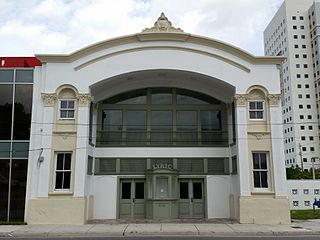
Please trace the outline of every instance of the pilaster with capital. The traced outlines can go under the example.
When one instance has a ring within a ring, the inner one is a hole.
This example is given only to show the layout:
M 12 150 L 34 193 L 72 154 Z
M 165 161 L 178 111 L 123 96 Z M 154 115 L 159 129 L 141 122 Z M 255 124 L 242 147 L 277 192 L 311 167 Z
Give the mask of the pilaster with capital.
M 268 97 L 269 105 L 272 106 L 279 106 L 281 98 L 281 94 L 269 94 Z
M 87 93 L 79 93 L 78 95 L 77 93 L 77 97 L 76 95 L 78 102 L 79 106 L 83 106 L 84 107 L 89 106 L 92 100 L 92 98 L 91 94 Z
M 55 93 L 41 93 L 41 96 L 43 100 L 44 104 L 44 106 L 49 107 L 53 107 L 57 99 L 57 94 Z
M 236 94 L 234 98 L 235 107 L 236 121 L 236 140 L 238 155 L 237 153 L 238 159 L 238 173 L 240 188 L 240 196 L 251 196 L 250 185 L 250 180 L 249 176 L 250 176 L 248 156 L 248 148 L 247 125 L 247 108 L 248 94 Z
M 246 94 L 236 94 L 234 97 L 234 101 L 237 107 L 238 106 L 246 106 L 247 104 L 248 99 L 248 95 Z

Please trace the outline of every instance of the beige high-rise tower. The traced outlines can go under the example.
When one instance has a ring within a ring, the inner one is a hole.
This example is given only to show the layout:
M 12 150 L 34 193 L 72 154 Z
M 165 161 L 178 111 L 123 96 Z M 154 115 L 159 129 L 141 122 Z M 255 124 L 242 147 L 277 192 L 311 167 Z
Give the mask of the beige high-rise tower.
M 320 88 L 319 61 L 320 48 L 319 50 L 320 5 L 320 1 L 308 0 L 285 0 L 267 27 L 264 32 L 264 43 L 265 55 L 272 56 L 281 55 L 287 58 L 282 65 L 281 87 L 282 93 L 282 109 L 284 129 L 285 163 L 287 167 L 294 165 L 298 165 L 305 170 L 313 167 L 311 166 L 320 167 L 319 154 L 319 94 Z

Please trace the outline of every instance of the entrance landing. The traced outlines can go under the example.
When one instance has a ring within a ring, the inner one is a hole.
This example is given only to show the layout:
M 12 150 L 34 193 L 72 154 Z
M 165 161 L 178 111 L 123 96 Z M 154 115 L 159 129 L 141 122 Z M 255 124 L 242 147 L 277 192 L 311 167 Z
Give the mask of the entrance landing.
M 170 219 L 166 220 L 160 219 L 162 220 L 146 219 L 131 219 L 133 220 L 127 219 L 122 219 L 112 220 L 108 219 L 102 220 L 90 220 L 86 222 L 89 224 L 133 224 L 138 223 L 136 224 L 143 223 L 193 223 L 203 223 L 230 224 L 237 223 L 237 221 L 232 219 L 214 218 L 216 219 Z

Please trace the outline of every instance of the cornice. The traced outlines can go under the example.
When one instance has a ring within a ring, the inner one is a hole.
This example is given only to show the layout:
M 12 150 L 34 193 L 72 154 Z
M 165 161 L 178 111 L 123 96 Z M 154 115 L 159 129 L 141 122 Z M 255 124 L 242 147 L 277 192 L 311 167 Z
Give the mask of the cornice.
M 132 43 L 150 41 L 165 41 L 188 42 L 195 44 L 206 46 L 213 48 L 219 49 L 229 53 L 235 56 L 243 59 L 253 64 L 281 64 L 285 59 L 285 57 L 273 56 L 272 57 L 268 56 L 255 56 L 239 48 L 221 41 L 214 39 L 206 37 L 180 32 L 144 32 L 131 35 L 110 39 L 93 44 L 83 48 L 70 54 L 37 54 L 36 57 L 43 63 L 47 63 L 51 62 L 68 63 L 76 61 L 85 56 L 95 53 L 99 51 L 117 46 L 124 45 Z M 163 46 L 168 46 L 167 44 Z M 159 43 L 156 44 L 159 46 Z

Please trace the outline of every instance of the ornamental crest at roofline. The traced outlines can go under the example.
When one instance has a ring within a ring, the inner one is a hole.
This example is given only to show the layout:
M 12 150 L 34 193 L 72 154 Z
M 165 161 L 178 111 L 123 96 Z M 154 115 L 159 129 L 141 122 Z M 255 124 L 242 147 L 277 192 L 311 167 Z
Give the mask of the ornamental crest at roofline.
M 160 17 L 158 18 L 156 22 L 155 22 L 153 27 L 144 29 L 142 32 L 183 32 L 183 30 L 182 29 L 173 27 L 172 24 L 165 15 L 164 13 L 161 13 Z

